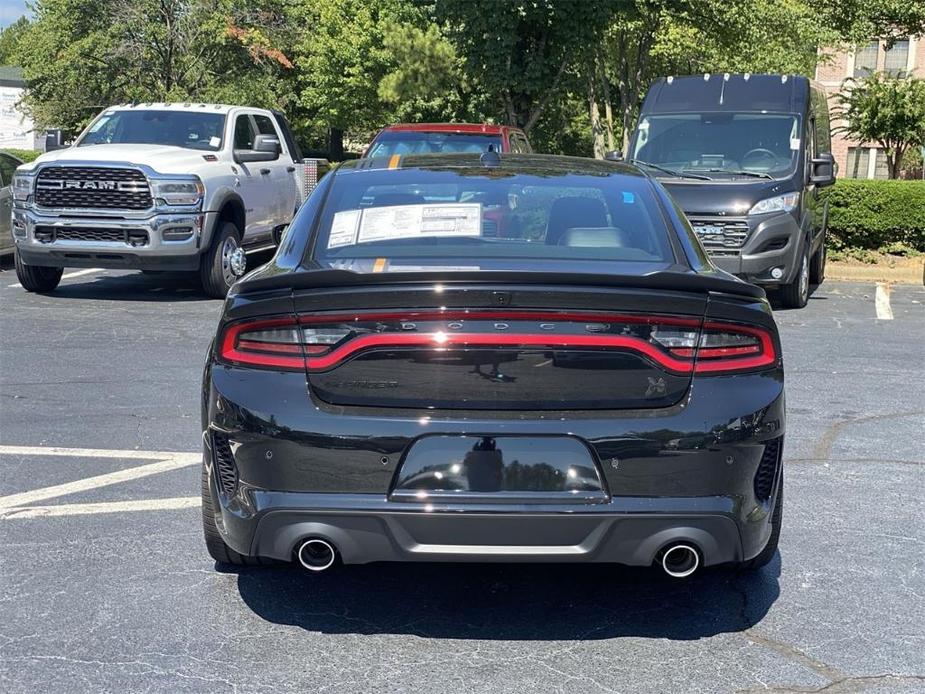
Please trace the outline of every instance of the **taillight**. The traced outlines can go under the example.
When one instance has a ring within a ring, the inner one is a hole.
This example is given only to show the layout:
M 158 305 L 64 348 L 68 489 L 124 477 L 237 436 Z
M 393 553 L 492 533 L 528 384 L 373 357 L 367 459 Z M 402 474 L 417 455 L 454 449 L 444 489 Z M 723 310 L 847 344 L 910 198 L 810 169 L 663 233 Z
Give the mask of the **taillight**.
M 700 331 L 673 327 L 669 325 L 659 326 L 652 331 L 651 338 L 666 348 L 671 355 L 694 360 L 694 373 L 713 373 L 760 369 L 774 364 L 777 358 L 771 334 L 766 330 L 756 327 L 733 324 L 706 322 Z
M 289 319 L 278 319 L 232 324 L 225 331 L 220 344 L 220 355 L 223 361 L 239 364 L 290 370 L 305 370 L 305 356 L 323 355 L 351 333 L 350 329 L 333 326 L 323 328 L 302 326 Z
M 267 368 L 315 372 L 330 370 L 371 349 L 394 349 L 539 348 L 555 350 L 620 350 L 634 352 L 667 371 L 678 374 L 708 374 L 757 370 L 774 365 L 778 359 L 770 331 L 754 326 L 701 321 L 683 317 L 532 311 L 412 311 L 401 313 L 312 314 L 295 319 L 265 319 L 229 324 L 220 339 L 219 356 L 223 362 Z

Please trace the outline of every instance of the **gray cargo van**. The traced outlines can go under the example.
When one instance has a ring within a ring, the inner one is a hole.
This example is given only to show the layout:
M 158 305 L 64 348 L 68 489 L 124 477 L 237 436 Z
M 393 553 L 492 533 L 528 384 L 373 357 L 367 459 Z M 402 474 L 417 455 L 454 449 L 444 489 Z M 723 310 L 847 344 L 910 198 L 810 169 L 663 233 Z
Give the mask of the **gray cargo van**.
M 827 204 L 822 188 L 835 182 L 827 103 L 823 89 L 803 76 L 737 74 L 666 77 L 652 84 L 644 101 L 627 158 L 659 179 L 682 209 L 715 265 L 753 283 L 779 290 L 781 301 L 786 307 L 800 308 L 807 304 L 811 284 L 820 284 L 824 278 Z

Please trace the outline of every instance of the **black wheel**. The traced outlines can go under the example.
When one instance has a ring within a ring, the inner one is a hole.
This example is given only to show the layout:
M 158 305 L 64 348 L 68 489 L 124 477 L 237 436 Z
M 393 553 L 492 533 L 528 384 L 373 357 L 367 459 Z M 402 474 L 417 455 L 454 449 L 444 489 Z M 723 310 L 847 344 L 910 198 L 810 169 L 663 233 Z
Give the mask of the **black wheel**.
M 234 256 L 240 248 L 241 240 L 241 232 L 233 222 L 222 222 L 216 230 L 209 248 L 202 256 L 200 268 L 200 277 L 203 289 L 207 295 L 213 298 L 224 298 L 227 294 L 228 290 L 238 277 L 234 269 Z
M 40 293 L 51 292 L 59 285 L 63 272 L 63 268 L 42 266 L 26 265 L 20 258 L 18 251 L 14 251 L 14 261 L 17 278 L 22 287 L 27 291 Z
M 810 265 L 810 283 L 814 285 L 819 285 L 824 281 L 825 275 L 825 270 L 827 255 L 825 241 L 824 239 L 816 253 L 812 257 Z
M 740 569 L 748 571 L 758 569 L 768 564 L 773 558 L 778 549 L 780 535 L 782 522 L 783 506 L 783 477 L 781 477 L 780 486 L 771 519 L 772 530 L 768 542 L 762 551 L 753 558 L 741 564 Z
M 230 548 L 224 541 L 219 532 L 215 521 L 216 503 L 212 490 L 208 474 L 205 465 L 203 465 L 201 475 L 202 519 L 205 543 L 209 555 L 219 563 L 239 566 L 252 565 L 258 565 L 271 562 L 263 562 L 260 558 L 243 555 Z
M 800 265 L 796 276 L 792 282 L 786 285 L 781 288 L 781 297 L 783 305 L 787 308 L 801 308 L 805 307 L 808 301 L 810 288 L 810 266 L 809 251 L 808 246 L 804 249 L 800 262 Z

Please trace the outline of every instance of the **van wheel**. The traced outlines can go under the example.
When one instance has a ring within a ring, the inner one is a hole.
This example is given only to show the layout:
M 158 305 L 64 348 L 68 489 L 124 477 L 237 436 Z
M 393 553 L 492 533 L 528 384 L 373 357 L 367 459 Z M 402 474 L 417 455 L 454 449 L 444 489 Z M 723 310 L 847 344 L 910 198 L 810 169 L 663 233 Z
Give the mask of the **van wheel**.
M 209 249 L 202 255 L 200 267 L 200 277 L 203 289 L 207 295 L 213 298 L 224 298 L 232 284 L 236 281 L 237 277 L 232 267 L 232 258 L 240 246 L 241 234 L 234 222 L 222 222 L 213 236 Z
M 42 266 L 26 265 L 21 259 L 18 251 L 14 251 L 14 261 L 16 274 L 20 284 L 26 291 L 40 293 L 51 292 L 59 285 L 63 272 L 63 268 Z
M 802 255 L 798 272 L 796 276 L 792 282 L 782 287 L 781 292 L 782 303 L 787 308 L 804 308 L 808 302 L 810 283 L 810 266 L 809 249 L 805 247 Z
M 810 282 L 815 285 L 819 285 L 824 281 L 825 275 L 825 269 L 827 257 L 827 251 L 824 239 L 817 252 L 813 255 L 810 266 Z

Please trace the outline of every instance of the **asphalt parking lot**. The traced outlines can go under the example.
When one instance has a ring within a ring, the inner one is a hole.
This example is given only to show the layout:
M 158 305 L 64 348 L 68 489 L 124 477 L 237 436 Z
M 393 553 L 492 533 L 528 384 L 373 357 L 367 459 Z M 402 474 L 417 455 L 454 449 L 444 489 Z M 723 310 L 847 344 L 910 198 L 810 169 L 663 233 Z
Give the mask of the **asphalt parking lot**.
M 397 692 L 701 692 L 736 691 L 919 692 L 925 687 L 925 287 L 899 286 L 889 296 L 893 319 L 878 319 L 873 285 L 826 282 L 802 311 L 778 311 L 788 372 L 787 497 L 780 558 L 753 576 L 706 570 L 687 582 L 675 582 L 654 571 L 601 566 L 367 565 L 314 576 L 285 566 L 218 572 L 204 551 L 198 509 L 199 370 L 219 314 L 220 302 L 204 299 L 190 280 L 111 271 L 74 273 L 52 296 L 27 295 L 7 268 L 0 278 L 0 692 L 86 691 Z

